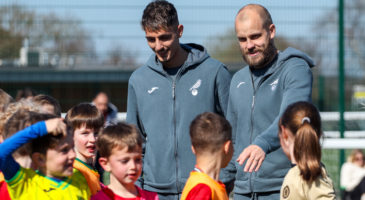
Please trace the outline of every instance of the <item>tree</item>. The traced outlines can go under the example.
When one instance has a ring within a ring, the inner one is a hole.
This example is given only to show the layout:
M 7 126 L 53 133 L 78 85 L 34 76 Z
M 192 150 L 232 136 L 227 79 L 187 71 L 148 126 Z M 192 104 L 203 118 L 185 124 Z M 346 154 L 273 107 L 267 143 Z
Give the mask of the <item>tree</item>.
M 350 0 L 346 1 L 344 10 L 345 16 L 344 15 L 345 49 L 346 55 L 345 59 L 346 63 L 346 74 L 353 77 L 363 78 L 365 71 L 365 40 L 364 36 L 365 28 L 365 22 L 364 24 L 365 16 L 363 14 L 365 10 L 365 1 L 359 0 Z M 325 13 L 319 19 L 313 27 L 313 30 L 316 34 L 316 38 L 317 48 L 314 49 L 316 58 L 322 61 L 325 68 L 323 68 L 322 73 L 326 75 L 337 75 L 335 74 L 328 74 L 329 70 L 337 72 L 338 62 L 337 64 L 338 59 L 333 59 L 333 57 L 337 58 L 338 39 L 336 34 L 338 34 L 338 8 L 336 7 Z M 334 40 L 333 37 L 337 37 Z
M 136 56 L 137 58 L 137 53 L 130 49 L 126 50 L 124 49 L 123 45 L 116 43 L 117 44 L 112 44 L 108 51 L 107 52 L 107 57 L 104 61 L 105 65 L 106 64 L 125 69 L 136 69 L 139 65 L 135 59 Z
M 18 35 L 13 35 L 8 31 L 1 28 L 0 29 L 0 59 L 9 59 L 18 58 L 19 56 L 19 49 L 21 48 L 22 44 L 22 37 Z
M 207 39 L 214 42 L 211 42 L 206 45 L 211 56 L 222 62 L 226 64 L 230 70 L 237 70 L 241 68 L 246 65 L 243 60 L 234 28 L 231 28 L 221 35 L 211 38 Z M 290 46 L 295 48 L 302 49 L 304 45 L 295 45 L 289 41 L 289 40 L 282 36 L 276 35 L 275 40 L 274 38 L 275 45 L 279 50 L 283 50 Z M 305 45 L 306 48 L 309 44 Z
M 53 13 L 45 14 L 38 14 L 31 10 L 26 9 L 26 7 L 14 4 L 14 5 L 0 7 L 0 21 L 1 29 L 4 33 L 4 37 L 13 38 L 15 39 L 8 42 L 10 47 L 14 41 L 14 45 L 11 50 L 6 57 L 11 58 L 19 54 L 20 46 L 18 45 L 20 40 L 28 39 L 29 43 L 29 47 L 37 48 L 38 47 L 46 48 L 59 56 L 68 60 L 69 56 L 77 57 L 84 56 L 95 57 L 95 51 L 93 46 L 93 42 L 89 33 L 82 25 L 81 21 L 76 19 L 74 16 L 70 16 L 60 17 Z

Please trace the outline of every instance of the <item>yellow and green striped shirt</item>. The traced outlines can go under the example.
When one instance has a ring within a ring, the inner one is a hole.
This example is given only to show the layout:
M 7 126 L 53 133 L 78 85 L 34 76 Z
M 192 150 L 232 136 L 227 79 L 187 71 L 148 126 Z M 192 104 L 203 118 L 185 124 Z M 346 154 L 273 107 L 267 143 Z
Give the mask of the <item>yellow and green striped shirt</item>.
M 21 167 L 15 176 L 11 179 L 7 181 L 8 185 L 8 189 L 11 199 L 27 200 L 40 199 L 62 199 L 73 200 L 90 199 L 90 191 L 87 183 L 84 177 L 78 170 L 74 170 L 74 174 L 66 179 L 62 181 L 57 181 L 36 172 L 31 169 L 26 169 Z

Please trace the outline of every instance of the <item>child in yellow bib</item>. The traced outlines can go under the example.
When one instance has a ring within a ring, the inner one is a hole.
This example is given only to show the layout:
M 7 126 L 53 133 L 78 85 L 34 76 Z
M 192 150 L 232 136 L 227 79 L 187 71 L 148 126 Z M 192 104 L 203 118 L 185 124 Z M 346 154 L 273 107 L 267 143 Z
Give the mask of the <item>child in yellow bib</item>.
M 228 200 L 228 196 L 224 184 L 219 181 L 219 174 L 221 169 L 227 166 L 233 155 L 233 146 L 231 140 L 232 135 L 231 132 L 231 126 L 227 120 L 217 114 L 206 112 L 196 117 L 190 126 L 190 136 L 192 144 L 192 150 L 196 157 L 196 167 L 190 174 L 190 176 L 186 183 L 182 193 L 181 200 L 190 200 L 194 199 L 205 200 Z

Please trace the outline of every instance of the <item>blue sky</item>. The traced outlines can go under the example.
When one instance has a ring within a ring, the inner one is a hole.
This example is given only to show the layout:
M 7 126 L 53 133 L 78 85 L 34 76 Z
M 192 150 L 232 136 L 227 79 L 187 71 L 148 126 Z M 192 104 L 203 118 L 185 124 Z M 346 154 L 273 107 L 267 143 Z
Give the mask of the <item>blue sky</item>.
M 238 10 L 244 5 L 248 3 L 258 3 L 263 5 L 268 8 L 277 27 L 277 34 L 290 37 L 307 36 L 311 34 L 312 24 L 327 10 L 336 6 L 337 1 L 329 0 L 316 0 L 298 1 L 286 0 L 274 1 L 270 0 L 250 1 L 224 0 L 171 0 L 179 13 L 180 23 L 184 25 L 184 34 L 181 40 L 183 43 L 192 42 L 202 44 L 208 44 L 208 38 L 214 38 L 214 36 L 223 34 L 226 30 L 234 27 L 234 18 Z M 73 16 L 83 21 L 85 28 L 90 31 L 95 43 L 96 50 L 102 55 L 111 46 L 115 44 L 122 44 L 126 49 L 136 52 L 138 61 L 142 62 L 147 59 L 151 51 L 145 42 L 144 33 L 141 28 L 139 23 L 144 7 L 151 1 L 143 0 L 110 0 L 106 1 L 94 0 L 55 0 L 51 1 L 47 0 L 1 0 L 0 5 L 7 5 L 14 3 L 30 6 L 28 7 L 40 13 L 54 12 L 62 16 Z

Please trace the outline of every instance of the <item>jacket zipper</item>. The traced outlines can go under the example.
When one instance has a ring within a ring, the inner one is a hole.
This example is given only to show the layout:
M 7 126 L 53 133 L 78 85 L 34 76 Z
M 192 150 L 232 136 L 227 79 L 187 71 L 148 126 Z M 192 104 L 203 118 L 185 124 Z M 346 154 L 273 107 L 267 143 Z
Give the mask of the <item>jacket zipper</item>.
M 178 176 L 178 168 L 177 151 L 177 144 L 176 121 L 176 99 L 175 97 L 176 81 L 177 76 L 174 80 L 173 78 L 172 90 L 173 106 L 173 117 L 174 135 L 174 154 L 176 166 L 175 170 L 176 178 L 176 186 L 177 192 L 179 191 Z
M 178 145 L 176 129 L 176 83 L 180 77 L 180 75 L 182 72 L 184 66 L 181 66 L 181 69 L 177 72 L 176 76 L 173 80 L 172 89 L 173 107 L 173 116 L 174 134 L 174 147 L 175 145 L 174 153 L 176 165 L 175 171 L 176 173 L 176 187 L 178 194 L 180 190 L 179 183 L 178 168 L 179 170 L 178 159 L 178 153 L 177 148 L 178 150 Z
M 253 117 L 253 113 L 255 105 L 255 101 L 256 93 L 258 89 L 261 85 L 270 75 L 267 75 L 262 78 L 257 85 L 256 89 L 255 87 L 252 72 L 250 72 L 252 84 L 253 90 L 253 96 L 251 108 L 251 116 L 250 120 L 251 124 L 250 139 L 250 145 L 252 144 L 253 136 L 253 124 L 254 126 Z M 251 193 L 253 193 L 254 187 L 253 189 L 252 178 L 252 173 L 250 173 L 250 185 Z
M 250 140 L 250 145 L 252 144 L 253 130 L 253 114 L 255 103 L 256 88 L 255 87 L 253 78 L 252 73 L 251 71 L 250 76 L 251 74 L 251 79 L 253 90 L 252 103 L 251 107 L 250 120 L 251 128 L 250 133 L 250 137 L 249 142 Z M 252 173 L 250 173 L 249 181 L 250 183 L 250 189 L 251 193 L 253 192 L 252 175 Z

